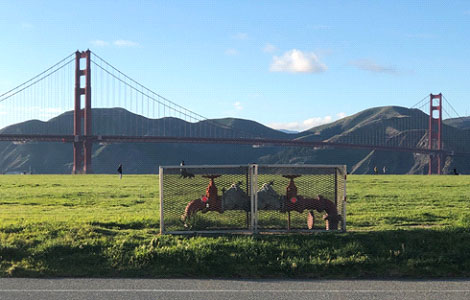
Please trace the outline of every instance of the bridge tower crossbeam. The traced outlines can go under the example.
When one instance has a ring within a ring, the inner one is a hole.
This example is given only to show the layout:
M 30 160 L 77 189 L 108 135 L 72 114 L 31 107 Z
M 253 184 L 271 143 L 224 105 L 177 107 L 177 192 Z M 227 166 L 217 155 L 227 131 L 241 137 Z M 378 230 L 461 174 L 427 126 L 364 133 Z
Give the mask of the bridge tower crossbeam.
M 82 173 L 92 173 L 91 163 L 92 145 L 92 140 L 88 138 L 92 136 L 92 120 L 91 97 L 91 50 L 80 52 L 78 50 L 75 54 L 75 68 L 74 121 L 74 139 L 73 148 L 74 157 L 72 174 Z M 81 59 L 85 59 L 85 68 L 81 69 Z M 82 109 L 82 97 L 84 100 L 84 109 Z M 84 77 L 84 87 L 82 87 L 82 77 Z

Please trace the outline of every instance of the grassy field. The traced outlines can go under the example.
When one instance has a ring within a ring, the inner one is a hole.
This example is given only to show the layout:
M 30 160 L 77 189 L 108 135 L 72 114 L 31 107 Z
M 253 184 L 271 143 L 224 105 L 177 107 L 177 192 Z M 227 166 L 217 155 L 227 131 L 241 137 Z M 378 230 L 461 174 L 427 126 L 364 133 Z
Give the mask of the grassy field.
M 252 277 L 292 276 L 297 277 L 398 277 L 470 276 L 470 235 L 469 188 L 470 176 L 348 176 L 347 233 L 324 233 L 309 235 L 293 235 L 193 237 L 158 236 L 158 176 L 126 176 L 120 181 L 117 176 L 105 175 L 74 176 L 70 175 L 1 175 L 0 180 L 0 276 L 102 276 L 157 277 L 180 276 L 225 277 L 229 276 Z
M 361 176 L 348 176 L 348 228 L 355 231 L 374 231 L 423 228 L 468 228 L 470 224 L 470 176 L 429 176 L 407 175 L 386 175 L 382 176 L 365 175 Z
M 26 176 L 16 175 L 2 175 L 0 179 L 0 220 L 2 229 L 34 225 L 63 226 L 94 225 L 106 227 L 124 227 L 138 229 L 146 228 L 154 230 L 159 223 L 158 214 L 158 176 L 133 176 L 129 175 L 120 180 L 118 176 L 100 175 L 75 176 L 69 175 L 30 175 Z

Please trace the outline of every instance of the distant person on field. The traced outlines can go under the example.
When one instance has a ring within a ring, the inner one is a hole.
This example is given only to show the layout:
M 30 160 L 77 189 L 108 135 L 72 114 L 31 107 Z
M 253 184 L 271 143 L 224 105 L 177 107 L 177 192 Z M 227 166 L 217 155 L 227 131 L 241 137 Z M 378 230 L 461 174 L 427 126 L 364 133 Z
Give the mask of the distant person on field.
M 386 174 L 386 170 L 387 172 L 386 166 L 383 166 L 383 174 Z
M 459 175 L 459 174 L 456 169 L 456 168 L 453 169 L 454 175 Z
M 186 169 L 184 168 L 181 168 L 180 171 L 180 178 L 185 178 L 186 176 L 185 177 L 186 173 Z M 184 160 L 182 160 L 180 164 L 181 167 L 183 167 L 185 164 Z
M 374 166 L 374 170 L 373 168 L 374 172 L 374 174 L 377 175 L 378 174 L 378 170 L 377 166 Z
M 122 165 L 122 163 L 121 163 L 118 168 L 117 171 L 120 175 L 120 179 L 122 179 L 123 170 Z

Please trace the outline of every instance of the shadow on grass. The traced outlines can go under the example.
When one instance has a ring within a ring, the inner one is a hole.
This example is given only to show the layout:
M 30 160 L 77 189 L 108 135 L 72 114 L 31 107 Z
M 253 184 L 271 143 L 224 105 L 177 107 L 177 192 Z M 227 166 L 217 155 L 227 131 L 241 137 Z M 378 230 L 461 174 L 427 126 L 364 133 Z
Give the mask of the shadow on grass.
M 89 223 L 93 226 L 96 226 L 111 229 L 132 229 L 139 230 L 147 228 L 153 228 L 151 229 L 159 228 L 159 223 L 155 222 L 139 221 L 133 221 L 131 222 L 122 223 L 118 222 L 93 222 Z
M 0 250 L 0 256 L 8 257 L 8 262 L 1 266 L 3 276 L 66 276 L 113 277 L 217 277 L 271 278 L 278 277 L 315 278 L 380 278 L 465 277 L 470 275 L 470 230 L 458 229 L 430 230 L 425 229 L 366 232 L 296 234 L 289 235 L 227 236 L 173 236 L 169 235 L 150 237 L 136 236 L 136 232 L 122 232 L 117 236 L 102 235 L 99 239 L 95 237 L 91 240 L 77 232 L 77 236 L 70 240 L 56 240 L 52 237 L 44 240 L 43 244 L 21 249 L 23 255 L 15 256 L 14 244 Z M 17 265 L 18 272 L 9 274 L 7 270 L 9 265 Z M 116 223 L 98 223 L 102 226 L 122 226 Z M 137 222 L 131 226 L 142 228 L 145 223 Z

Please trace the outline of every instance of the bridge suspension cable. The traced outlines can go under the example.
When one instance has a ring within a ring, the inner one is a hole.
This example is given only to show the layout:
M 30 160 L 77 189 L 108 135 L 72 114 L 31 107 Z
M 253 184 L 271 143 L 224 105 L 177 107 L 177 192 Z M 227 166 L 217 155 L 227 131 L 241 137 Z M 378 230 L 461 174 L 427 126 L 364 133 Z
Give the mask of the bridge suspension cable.
M 447 106 L 450 107 L 450 108 L 453 112 L 457 118 L 462 118 L 462 116 L 460 116 L 460 115 L 455 109 L 450 102 L 451 101 L 448 101 L 446 97 L 443 94 L 443 97 Z M 448 113 L 446 113 L 449 115 L 450 118 L 452 116 Z
M 180 127 L 180 131 L 177 135 L 190 136 L 195 136 L 199 135 L 209 137 L 253 137 L 252 133 L 245 132 L 214 120 L 209 119 L 166 98 L 153 91 L 124 73 L 92 51 L 93 55 L 91 61 L 95 68 L 102 72 L 100 75 L 95 74 L 95 79 L 98 75 L 100 78 L 99 82 L 95 81 L 95 85 L 102 85 L 106 82 L 105 90 L 109 91 L 109 78 L 113 79 L 112 84 L 112 88 L 113 94 L 117 89 L 118 93 L 117 98 L 122 102 L 127 109 L 131 111 L 152 119 L 162 118 L 160 126 L 164 130 L 152 128 L 152 122 L 146 122 L 140 119 L 141 125 L 139 130 L 137 124 L 135 128 L 136 134 L 143 135 L 148 135 L 156 131 L 163 135 L 169 134 L 170 126 L 175 125 Z M 169 119 L 174 117 L 184 120 L 185 124 L 177 124 L 175 120 Z M 144 123 L 146 123 L 147 128 L 144 128 Z M 105 81 L 103 75 L 107 75 Z M 143 110 L 146 104 L 147 110 Z M 109 98 L 109 94 L 104 98 Z M 105 106 L 110 105 L 107 102 Z
M 35 76 L 19 85 L 8 91 L 0 95 L 0 102 L 4 101 L 8 99 L 30 87 L 48 77 L 60 70 L 66 66 L 75 59 L 71 57 L 76 53 L 72 53 L 66 57 L 44 71 Z
M 18 123 L 26 123 L 15 129 L 15 133 L 29 134 L 41 132 L 43 134 L 66 134 L 71 132 L 72 120 L 69 118 L 62 118 L 58 120 L 51 119 L 58 115 L 73 109 L 73 88 L 72 67 L 74 59 L 73 54 L 70 54 L 42 72 L 17 86 L 0 95 L 0 130 L 4 133 L 9 133 L 11 129 L 6 126 Z
M 423 107 L 423 103 L 426 104 L 428 99 L 429 99 L 429 95 L 427 95 L 424 97 L 419 101 L 409 108 L 418 108 Z
M 152 95 L 156 98 L 150 98 L 155 101 L 156 101 L 165 106 L 170 107 L 170 106 L 164 103 L 160 100 L 158 98 L 163 100 L 175 107 L 177 107 L 186 114 L 190 114 L 198 117 L 198 120 L 206 120 L 207 118 L 202 116 L 199 114 L 185 108 L 178 104 L 173 102 L 166 98 L 158 94 L 125 74 L 108 62 L 102 58 L 92 51 L 92 54 L 102 62 L 120 75 L 138 86 L 143 90 Z M 126 84 L 128 84 L 108 71 L 92 59 L 92 63 L 93 63 L 98 67 L 113 77 L 117 79 Z M 139 89 L 133 88 L 137 91 Z

